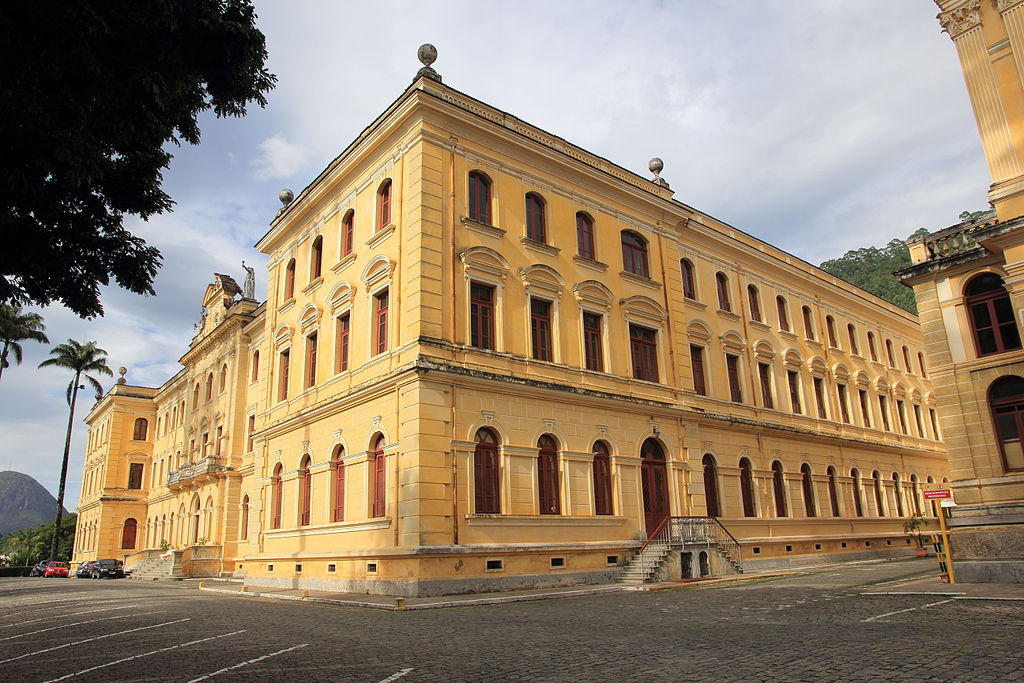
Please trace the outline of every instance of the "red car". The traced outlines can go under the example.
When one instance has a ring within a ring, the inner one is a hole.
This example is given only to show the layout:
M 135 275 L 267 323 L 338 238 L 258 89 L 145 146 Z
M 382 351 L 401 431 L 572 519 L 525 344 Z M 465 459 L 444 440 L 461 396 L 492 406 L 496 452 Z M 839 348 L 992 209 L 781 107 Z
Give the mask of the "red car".
M 68 577 L 69 566 L 66 562 L 54 561 L 48 563 L 44 574 L 45 577 Z

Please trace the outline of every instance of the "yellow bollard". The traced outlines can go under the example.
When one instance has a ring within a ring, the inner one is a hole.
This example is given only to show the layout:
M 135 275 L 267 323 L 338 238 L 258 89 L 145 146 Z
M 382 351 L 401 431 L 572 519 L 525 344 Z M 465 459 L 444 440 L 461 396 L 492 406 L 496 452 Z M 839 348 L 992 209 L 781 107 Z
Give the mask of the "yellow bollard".
M 395 597 L 395 604 L 394 611 L 402 611 L 406 609 L 405 604 L 405 599 L 402 597 Z
M 248 586 L 244 585 L 243 585 L 241 589 L 242 592 L 248 592 L 249 588 Z

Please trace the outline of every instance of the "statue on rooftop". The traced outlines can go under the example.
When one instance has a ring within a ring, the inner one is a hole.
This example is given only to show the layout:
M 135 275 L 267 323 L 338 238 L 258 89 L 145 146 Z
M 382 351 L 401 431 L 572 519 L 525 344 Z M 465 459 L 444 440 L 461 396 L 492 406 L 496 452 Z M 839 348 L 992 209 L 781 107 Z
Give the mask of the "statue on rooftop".
M 254 268 L 248 267 L 245 264 L 244 259 L 242 262 L 242 268 L 245 270 L 246 274 L 243 287 L 243 295 L 244 299 L 255 300 L 255 281 Z

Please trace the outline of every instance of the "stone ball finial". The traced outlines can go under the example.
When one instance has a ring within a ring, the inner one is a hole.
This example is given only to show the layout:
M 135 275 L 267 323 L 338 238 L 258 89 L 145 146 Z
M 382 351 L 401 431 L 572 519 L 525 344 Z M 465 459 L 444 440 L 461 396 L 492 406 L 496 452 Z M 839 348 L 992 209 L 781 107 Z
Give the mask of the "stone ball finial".
M 118 368 L 118 372 L 120 376 L 118 380 L 117 379 L 117 384 L 126 384 L 125 376 L 127 372 L 127 368 L 123 366 Z
M 417 57 L 422 64 L 426 67 L 430 67 L 433 62 L 437 60 L 437 49 L 431 44 L 427 43 L 419 46 L 417 53 Z
M 286 188 L 281 190 L 279 194 L 279 199 L 283 206 L 288 206 L 292 202 L 294 198 L 294 194 L 292 190 Z
M 657 178 L 664 167 L 664 163 L 663 160 L 657 157 L 653 157 L 649 162 L 649 169 Z

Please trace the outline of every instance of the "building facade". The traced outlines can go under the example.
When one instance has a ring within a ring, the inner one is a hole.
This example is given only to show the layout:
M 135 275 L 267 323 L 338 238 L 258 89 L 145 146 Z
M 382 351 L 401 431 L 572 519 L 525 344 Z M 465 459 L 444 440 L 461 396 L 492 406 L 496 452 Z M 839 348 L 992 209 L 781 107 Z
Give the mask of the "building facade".
M 941 423 L 948 451 L 956 504 L 951 517 L 951 546 L 957 581 L 1024 581 L 1024 461 L 1019 413 L 1024 409 L 1024 361 L 1019 328 L 1024 316 L 1024 83 L 1021 78 L 1024 53 L 1024 2 L 1009 0 L 939 0 L 939 20 L 957 47 L 992 179 L 988 197 L 995 211 L 984 215 L 964 215 L 962 222 L 918 239 L 910 245 L 914 264 L 900 273 L 900 278 L 914 289 L 935 384 Z
M 298 196 L 282 191 L 283 206 L 256 247 L 269 257 L 266 301 L 257 305 L 223 275 L 205 293 L 206 315 L 177 376 L 156 390 L 118 385 L 87 418 L 98 438 L 86 465 L 107 472 L 83 499 L 82 523 L 98 525 L 76 548 L 76 561 L 106 555 L 156 556 L 165 546 L 188 566 L 244 575 L 248 583 L 414 595 L 611 580 L 640 547 L 675 518 L 715 518 L 739 544 L 744 567 L 908 553 L 903 525 L 913 514 L 935 517 L 920 490 L 948 475 L 918 318 L 673 198 L 656 159 L 646 179 L 443 84 L 430 67 Z M 122 461 L 136 451 L 147 454 L 144 485 L 130 501 L 120 499 Z M 157 425 L 144 442 L 110 440 L 107 420 L 123 426 L 141 417 Z M 130 518 L 139 530 L 133 547 L 118 536 Z M 135 418 L 134 392 L 148 396 Z

